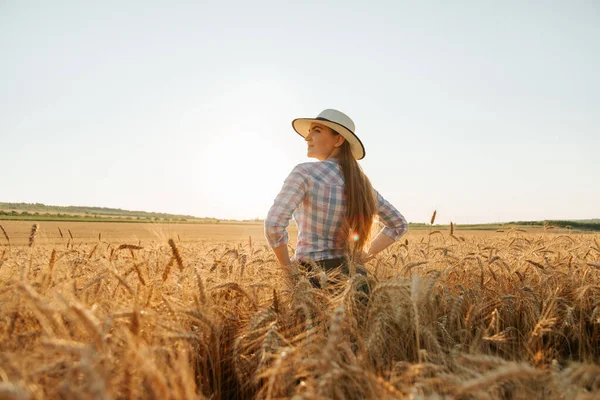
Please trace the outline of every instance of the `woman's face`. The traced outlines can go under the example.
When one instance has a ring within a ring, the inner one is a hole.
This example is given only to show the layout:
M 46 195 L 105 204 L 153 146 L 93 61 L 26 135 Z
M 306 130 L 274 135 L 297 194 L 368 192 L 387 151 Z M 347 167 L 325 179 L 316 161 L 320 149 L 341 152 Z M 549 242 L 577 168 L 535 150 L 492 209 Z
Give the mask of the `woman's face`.
M 312 123 L 310 127 L 309 132 L 305 139 L 308 145 L 307 154 L 308 158 L 315 158 L 321 161 L 331 157 L 336 157 L 339 152 L 339 148 L 345 140 L 342 135 L 334 133 L 332 129 L 326 126 L 316 123 Z

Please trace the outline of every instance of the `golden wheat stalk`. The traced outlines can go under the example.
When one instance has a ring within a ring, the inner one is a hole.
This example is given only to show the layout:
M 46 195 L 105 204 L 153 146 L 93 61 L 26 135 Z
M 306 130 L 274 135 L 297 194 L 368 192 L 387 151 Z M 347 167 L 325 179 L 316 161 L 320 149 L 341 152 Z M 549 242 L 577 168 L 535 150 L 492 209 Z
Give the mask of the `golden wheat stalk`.
M 134 295 L 134 291 L 130 285 L 129 285 L 125 279 L 126 278 L 121 277 L 116 271 L 110 271 L 117 279 L 122 286 L 125 287 L 128 292 L 132 295 Z M 132 270 L 134 270 L 133 267 Z
M 173 256 L 172 255 L 167 265 L 166 266 L 162 276 L 162 281 L 163 283 L 167 280 L 171 270 L 172 266 L 175 261 L 175 257 Z
M 52 285 L 52 275 L 55 263 L 57 258 L 56 255 L 56 251 L 57 250 L 53 249 L 52 250 L 49 261 L 48 268 L 48 276 L 47 281 L 48 281 L 47 285 L 50 286 Z
M 88 260 L 91 259 L 91 258 L 94 254 L 98 246 L 98 244 L 96 244 L 88 254 L 87 256 Z
M 183 265 L 183 260 L 177 247 L 173 239 L 169 239 L 168 243 L 171 248 L 174 257 L 180 270 L 183 271 L 184 266 Z
M 257 310 L 258 306 L 256 300 L 251 296 L 238 284 L 234 282 L 224 282 L 213 287 L 209 290 L 212 291 L 221 290 L 225 289 L 229 291 L 233 291 L 237 292 L 248 299 L 252 305 L 253 309 Z
M 132 250 L 138 250 L 143 249 L 143 247 L 138 245 L 126 244 L 122 244 L 118 246 L 117 250 L 127 249 Z
M 534 266 L 535 266 L 540 269 L 544 270 L 545 268 L 545 266 L 539 263 L 529 259 L 524 260 Z
M 42 346 L 48 347 L 54 350 L 71 353 L 81 354 L 89 349 L 89 345 L 79 342 L 71 340 L 60 339 L 52 338 L 42 339 L 41 342 Z
M 28 246 L 31 247 L 34 245 L 36 236 L 38 230 L 38 226 L 37 224 L 33 224 L 31 228 Z
M 507 381 L 534 379 L 544 374 L 544 371 L 537 370 L 526 364 L 516 364 L 505 365 L 483 375 L 464 382 L 459 388 L 457 393 L 461 398 L 471 393 L 484 390 L 488 391 L 493 387 Z
M 194 268 L 197 284 L 200 302 L 201 301 L 203 304 L 206 303 L 206 297 L 203 282 L 198 269 L 196 265 Z
M 10 245 L 10 239 L 6 231 L 2 225 L 0 225 L 0 230 L 3 232 L 4 236 L 6 239 L 9 245 Z
M 70 302 L 69 307 L 79 319 L 81 321 L 93 340 L 97 348 L 99 349 L 103 347 L 104 341 L 102 332 L 100 328 L 100 322 L 98 319 L 91 311 L 81 304 L 73 300 Z
M 140 266 L 144 264 L 144 262 L 139 262 L 141 263 L 134 263 L 134 265 L 133 266 L 137 274 L 138 279 L 143 286 L 146 286 L 146 282 L 144 278 L 143 277 L 140 267 Z
M 597 268 L 600 268 L 600 262 L 588 262 L 587 265 L 590 266 Z

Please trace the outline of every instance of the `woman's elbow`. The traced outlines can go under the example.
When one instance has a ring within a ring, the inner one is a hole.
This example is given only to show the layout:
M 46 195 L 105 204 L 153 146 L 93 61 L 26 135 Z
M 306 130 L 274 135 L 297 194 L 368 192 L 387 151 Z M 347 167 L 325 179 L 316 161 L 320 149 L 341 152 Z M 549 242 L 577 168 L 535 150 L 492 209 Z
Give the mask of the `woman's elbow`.
M 270 247 L 278 247 L 282 245 L 287 243 L 287 233 L 283 227 L 274 224 L 270 224 L 265 221 L 264 232 L 265 236 Z

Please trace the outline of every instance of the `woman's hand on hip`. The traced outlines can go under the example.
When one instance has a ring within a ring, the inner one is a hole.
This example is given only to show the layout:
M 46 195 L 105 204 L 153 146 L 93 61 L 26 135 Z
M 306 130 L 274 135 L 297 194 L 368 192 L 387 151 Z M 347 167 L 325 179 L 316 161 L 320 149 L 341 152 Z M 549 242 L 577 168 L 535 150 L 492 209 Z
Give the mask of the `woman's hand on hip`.
M 364 264 L 372 260 L 375 256 L 372 254 L 365 252 L 366 251 L 361 251 L 361 253 L 359 256 L 357 261 L 362 264 Z

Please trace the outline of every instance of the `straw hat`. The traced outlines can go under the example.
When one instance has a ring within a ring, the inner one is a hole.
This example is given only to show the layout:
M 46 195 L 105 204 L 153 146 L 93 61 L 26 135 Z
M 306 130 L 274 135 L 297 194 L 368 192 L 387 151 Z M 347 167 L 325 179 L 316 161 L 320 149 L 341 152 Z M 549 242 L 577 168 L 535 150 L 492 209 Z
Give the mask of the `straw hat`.
M 300 118 L 292 120 L 292 125 L 295 131 L 303 137 L 308 135 L 311 123 L 315 122 L 328 127 L 334 130 L 340 134 L 349 142 L 353 156 L 357 161 L 365 157 L 365 150 L 363 144 L 355 133 L 355 126 L 353 121 L 346 115 L 338 110 L 330 109 L 326 109 L 319 114 L 316 118 Z

